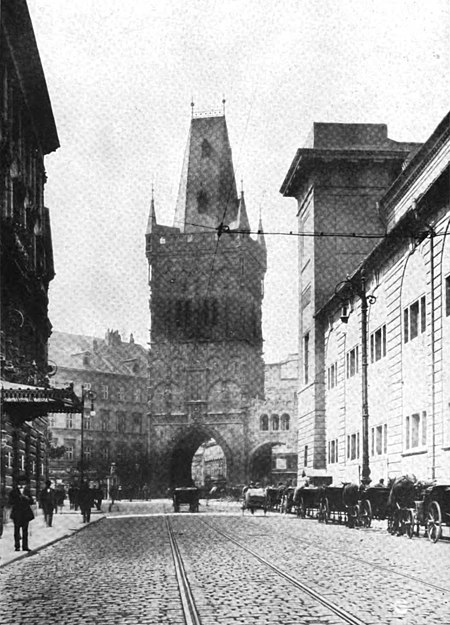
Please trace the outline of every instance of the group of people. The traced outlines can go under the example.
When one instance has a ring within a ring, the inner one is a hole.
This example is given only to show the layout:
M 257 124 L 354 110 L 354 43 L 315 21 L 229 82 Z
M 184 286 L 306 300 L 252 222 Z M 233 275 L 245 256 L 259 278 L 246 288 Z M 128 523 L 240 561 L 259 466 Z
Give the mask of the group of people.
M 11 509 L 10 517 L 14 524 L 14 543 L 16 551 L 31 551 L 28 542 L 28 530 L 29 524 L 35 517 L 32 507 L 35 503 L 25 475 L 20 475 L 9 494 L 8 502 Z M 53 488 L 51 480 L 46 480 L 44 488 L 39 492 L 38 501 L 43 513 L 46 527 L 52 527 L 54 514 L 62 510 L 66 496 L 64 488 Z M 76 498 L 73 504 L 76 510 L 79 507 L 84 523 L 90 522 L 91 510 L 95 506 L 100 511 L 103 497 L 103 490 L 100 486 L 96 488 L 90 488 L 88 482 L 83 482 L 80 488 L 76 488 Z M 69 488 L 69 498 L 71 493 Z

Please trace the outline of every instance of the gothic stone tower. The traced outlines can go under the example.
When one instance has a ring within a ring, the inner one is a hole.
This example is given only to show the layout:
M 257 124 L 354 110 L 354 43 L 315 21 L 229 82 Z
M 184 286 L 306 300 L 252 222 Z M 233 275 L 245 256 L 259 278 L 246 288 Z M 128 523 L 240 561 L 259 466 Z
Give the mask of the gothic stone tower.
M 238 199 L 225 117 L 192 117 L 183 166 L 173 228 L 157 224 L 153 197 L 146 235 L 146 253 L 149 264 L 151 331 L 150 372 L 150 444 L 154 492 L 163 492 L 169 487 L 189 484 L 191 480 L 191 464 L 194 453 L 202 443 L 213 437 L 222 448 L 226 458 L 228 482 L 242 483 L 248 474 L 248 408 L 251 400 L 264 395 L 264 365 L 262 357 L 261 311 L 264 275 L 266 270 L 266 247 L 260 222 L 257 240 L 251 238 L 243 191 Z

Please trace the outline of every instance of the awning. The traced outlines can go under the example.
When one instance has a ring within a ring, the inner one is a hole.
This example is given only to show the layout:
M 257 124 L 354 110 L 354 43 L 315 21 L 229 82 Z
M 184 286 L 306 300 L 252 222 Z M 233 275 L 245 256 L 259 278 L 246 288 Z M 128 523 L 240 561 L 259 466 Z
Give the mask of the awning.
M 72 413 L 80 411 L 80 402 L 78 398 L 75 394 L 72 386 L 60 389 L 51 387 L 40 387 L 15 383 L 5 380 L 0 380 L 0 395 L 2 407 L 5 411 L 13 417 L 22 421 L 31 420 L 43 416 L 47 416 L 48 413 Z

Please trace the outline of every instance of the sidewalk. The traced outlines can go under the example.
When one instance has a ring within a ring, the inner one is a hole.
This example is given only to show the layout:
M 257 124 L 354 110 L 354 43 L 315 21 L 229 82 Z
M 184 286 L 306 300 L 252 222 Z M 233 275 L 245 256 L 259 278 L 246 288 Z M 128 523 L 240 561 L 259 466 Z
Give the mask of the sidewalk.
M 30 552 L 15 551 L 14 546 L 14 525 L 10 519 L 4 527 L 2 536 L 0 539 L 0 569 L 12 562 L 23 558 L 32 556 L 37 552 L 62 539 L 70 536 L 90 525 L 103 519 L 109 503 L 104 501 L 102 505 L 102 512 L 92 508 L 90 523 L 86 524 L 82 523 L 82 516 L 80 510 L 70 510 L 68 504 L 63 507 L 63 512 L 54 514 L 53 519 L 52 527 L 46 527 L 42 509 L 33 509 L 35 513 L 35 519 L 29 523 L 29 541 Z

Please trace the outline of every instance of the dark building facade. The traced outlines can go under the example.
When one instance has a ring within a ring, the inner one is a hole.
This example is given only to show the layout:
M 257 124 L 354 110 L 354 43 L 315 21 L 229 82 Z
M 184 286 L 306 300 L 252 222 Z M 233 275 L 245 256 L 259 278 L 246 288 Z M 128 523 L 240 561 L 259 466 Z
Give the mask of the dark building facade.
M 0 212 L 1 292 L 0 299 L 1 429 L 1 481 L 2 501 L 19 473 L 25 473 L 34 492 L 38 491 L 45 475 L 46 459 L 46 416 L 49 410 L 71 409 L 76 401 L 70 388 L 58 391 L 50 387 L 48 377 L 47 342 L 51 329 L 48 313 L 48 286 L 54 275 L 49 211 L 44 202 L 45 179 L 44 156 L 60 147 L 44 75 L 26 2 L 22 0 L 5 0 L 1 3 L 0 24 Z
M 173 228 L 158 224 L 153 199 L 146 236 L 146 252 L 149 264 L 151 331 L 150 372 L 150 444 L 153 466 L 153 488 L 162 491 L 169 486 L 190 483 L 192 458 L 201 443 L 213 439 L 222 447 L 226 461 L 229 482 L 241 482 L 248 476 L 249 450 L 249 402 L 264 395 L 264 366 L 262 355 L 261 307 L 263 296 L 263 282 L 266 269 L 266 247 L 260 223 L 257 239 L 251 237 L 243 192 L 237 193 L 225 116 L 202 117 L 193 115 L 183 166 Z

